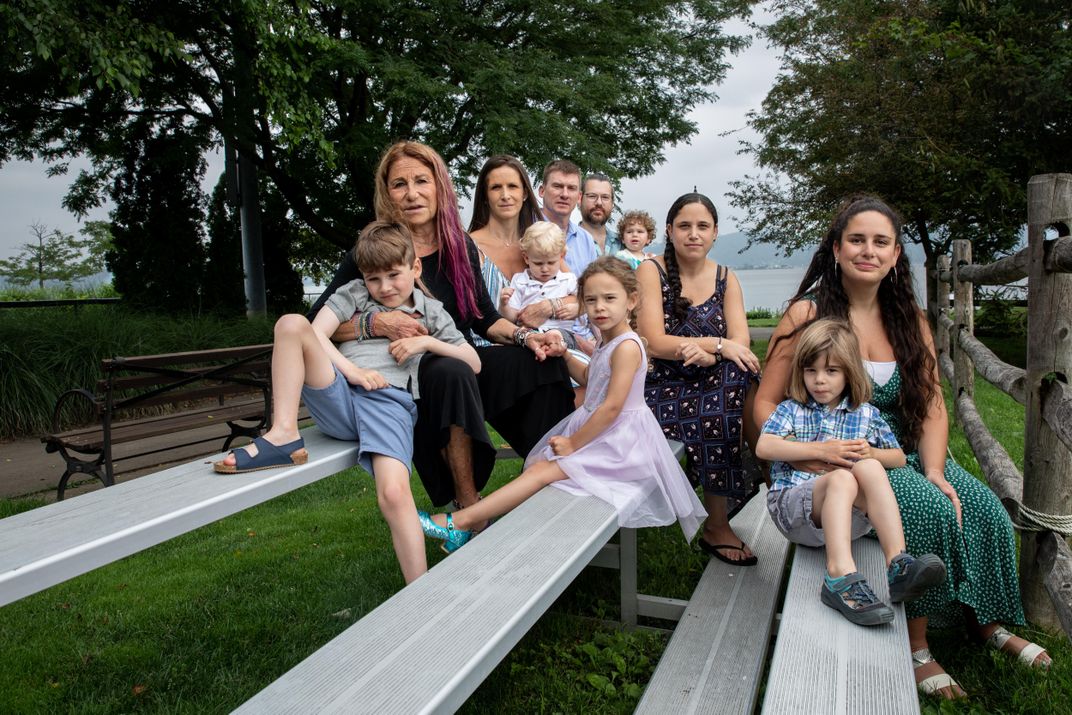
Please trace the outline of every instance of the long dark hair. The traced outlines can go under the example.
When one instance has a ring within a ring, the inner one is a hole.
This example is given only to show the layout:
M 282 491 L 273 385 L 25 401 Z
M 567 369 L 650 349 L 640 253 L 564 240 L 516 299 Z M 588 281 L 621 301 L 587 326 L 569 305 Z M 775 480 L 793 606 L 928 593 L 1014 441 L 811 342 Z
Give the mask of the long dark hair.
M 487 176 L 496 169 L 506 167 L 514 169 L 518 175 L 523 188 L 523 202 L 518 217 L 518 231 L 520 236 L 533 223 L 545 220 L 525 168 L 517 158 L 504 154 L 490 156 L 481 169 L 477 179 L 473 197 L 473 213 L 468 229 L 471 233 L 484 227 L 490 222 L 490 207 L 487 194 Z
M 712 201 L 705 195 L 698 193 L 687 193 L 675 200 L 668 212 L 666 222 L 666 239 L 663 257 L 666 265 L 668 283 L 672 293 L 675 297 L 672 308 L 672 312 L 675 318 L 682 324 L 687 318 L 687 313 L 692 304 L 688 299 L 682 296 L 682 288 L 676 254 L 671 237 L 672 225 L 678 214 L 685 206 L 695 203 L 701 204 L 711 213 L 715 226 L 718 222 L 718 214 Z
M 891 221 L 896 243 L 901 249 L 895 266 L 879 284 L 878 297 L 883 325 L 899 366 L 902 380 L 902 389 L 898 399 L 897 412 L 901 420 L 901 433 L 906 451 L 914 449 L 922 432 L 922 424 L 938 392 L 934 380 L 935 361 L 924 340 L 920 325 L 920 314 L 912 280 L 911 269 L 903 243 L 901 218 L 897 212 L 879 198 L 866 195 L 849 196 L 841 205 L 814 256 L 796 293 L 789 304 L 806 299 L 816 303 L 815 318 L 838 318 L 849 321 L 849 300 L 839 276 L 833 246 L 840 243 L 849 221 L 861 212 L 876 211 Z M 795 328 L 786 338 L 792 338 L 815 319 Z M 768 353 L 773 353 L 773 342 Z

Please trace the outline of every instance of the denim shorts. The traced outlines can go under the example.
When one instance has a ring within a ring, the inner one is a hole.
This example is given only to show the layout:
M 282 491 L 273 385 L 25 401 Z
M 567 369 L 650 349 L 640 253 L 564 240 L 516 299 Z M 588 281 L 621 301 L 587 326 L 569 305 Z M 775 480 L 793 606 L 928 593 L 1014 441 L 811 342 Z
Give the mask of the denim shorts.
M 789 541 L 811 547 L 819 547 L 825 544 L 824 532 L 812 519 L 813 490 L 815 483 L 814 479 L 781 490 L 769 491 L 767 495 L 767 507 L 776 526 Z M 870 522 L 864 513 L 854 506 L 851 517 L 851 539 L 855 540 L 869 533 L 872 527 Z
M 394 458 L 409 467 L 413 452 L 413 432 L 417 414 L 415 402 L 408 391 L 394 387 L 368 391 L 360 386 L 350 385 L 336 367 L 334 380 L 328 387 L 314 388 L 307 385 L 302 387 L 302 399 L 320 430 L 325 434 L 336 439 L 357 442 L 359 446 L 358 464 L 372 474 L 372 455 L 379 454 Z

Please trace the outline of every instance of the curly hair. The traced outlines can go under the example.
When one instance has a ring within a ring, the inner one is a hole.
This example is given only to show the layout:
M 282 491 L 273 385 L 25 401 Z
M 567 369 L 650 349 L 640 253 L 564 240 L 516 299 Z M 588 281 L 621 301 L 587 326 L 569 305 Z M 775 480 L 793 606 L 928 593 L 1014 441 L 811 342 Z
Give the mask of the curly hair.
M 467 237 L 461 222 L 455 191 L 445 162 L 435 150 L 424 144 L 412 141 L 402 141 L 394 144 L 385 151 L 376 170 L 374 203 L 377 220 L 404 223 L 404 219 L 390 197 L 388 182 L 388 175 L 395 162 L 406 157 L 419 161 L 431 171 L 435 182 L 437 209 L 435 224 L 436 237 L 442 256 L 440 261 L 448 279 L 453 287 L 460 318 L 464 321 L 481 316 L 477 303 L 477 286 L 468 251 Z
M 839 275 L 833 247 L 840 244 L 849 221 L 858 214 L 871 211 L 878 212 L 891 222 L 897 247 L 902 248 L 894 267 L 879 284 L 878 299 L 883 325 L 899 366 L 903 384 L 896 409 L 902 425 L 902 441 L 907 451 L 914 449 L 921 435 L 924 422 L 938 389 L 934 381 L 935 359 L 926 346 L 920 323 L 920 314 L 907 255 L 903 248 L 902 221 L 898 213 L 878 197 L 854 194 L 843 201 L 813 258 L 790 304 L 803 300 L 812 300 L 816 306 L 814 319 L 796 327 L 786 338 L 792 338 L 816 319 L 829 317 L 849 321 L 849 300 Z M 768 352 L 773 352 L 773 342 Z
M 632 224 L 638 224 L 648 233 L 648 245 L 655 239 L 655 226 L 654 219 L 647 212 L 638 210 L 632 210 L 626 212 L 619 221 L 617 227 L 619 236 L 623 235 L 626 229 Z
M 517 158 L 504 154 L 491 156 L 481 168 L 476 183 L 473 198 L 473 215 L 468 229 L 471 233 L 484 227 L 490 222 L 490 207 L 487 194 L 487 185 L 488 175 L 497 168 L 508 167 L 514 169 L 518 174 L 523 190 L 523 202 L 518 217 L 518 231 L 520 235 L 533 223 L 544 220 L 538 201 L 525 168 Z
M 676 199 L 668 211 L 666 222 L 666 241 L 663 255 L 666 266 L 668 283 L 672 293 L 675 297 L 672 308 L 672 313 L 677 320 L 682 323 L 687 319 L 688 310 L 692 305 L 690 301 L 682 295 L 682 287 L 676 255 L 671 236 L 671 228 L 678 214 L 685 206 L 696 203 L 703 205 L 711 214 L 716 227 L 718 220 L 718 215 L 714 205 L 708 197 L 702 194 L 693 192 L 685 194 Z

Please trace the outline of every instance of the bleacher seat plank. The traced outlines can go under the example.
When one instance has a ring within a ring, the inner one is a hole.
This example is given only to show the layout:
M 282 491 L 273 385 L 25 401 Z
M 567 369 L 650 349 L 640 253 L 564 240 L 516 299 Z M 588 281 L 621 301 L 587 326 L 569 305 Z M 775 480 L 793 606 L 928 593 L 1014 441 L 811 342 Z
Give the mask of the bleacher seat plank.
M 216 475 L 208 462 L 222 458 L 221 454 L 190 462 L 105 489 L 45 506 L 0 520 L 0 602 L 1 606 L 164 541 L 354 466 L 357 458 L 356 444 L 328 438 L 314 428 L 302 431 L 310 457 L 307 464 L 282 470 L 269 470 L 236 475 Z
M 759 562 L 755 567 L 735 567 L 714 559 L 710 560 L 637 707 L 636 713 L 753 713 L 789 546 L 766 513 L 764 488 L 732 520 L 735 530 L 757 555 Z
M 890 625 L 868 628 L 854 625 L 819 600 L 821 576 L 825 573 L 825 550 L 798 546 L 794 557 L 762 712 L 771 715 L 819 712 L 834 715 L 864 713 L 871 715 L 896 715 L 919 712 L 903 606 L 895 606 L 896 618 Z M 876 539 L 864 538 L 853 542 L 853 555 L 859 571 L 865 575 L 878 597 L 888 601 L 888 589 L 884 556 Z
M 549 486 L 491 526 L 487 531 L 388 600 L 242 705 L 237 713 L 288 713 L 301 712 L 403 714 L 455 712 L 619 528 L 613 507 L 593 497 L 576 497 Z

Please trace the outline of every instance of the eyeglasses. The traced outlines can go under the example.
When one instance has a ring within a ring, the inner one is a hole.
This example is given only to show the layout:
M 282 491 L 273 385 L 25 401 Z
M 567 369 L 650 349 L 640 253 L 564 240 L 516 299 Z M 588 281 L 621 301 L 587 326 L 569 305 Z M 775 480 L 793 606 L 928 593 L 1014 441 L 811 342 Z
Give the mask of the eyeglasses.
M 608 194 L 603 194 L 587 193 L 583 195 L 585 199 L 592 203 L 611 203 L 612 199 L 612 196 Z

